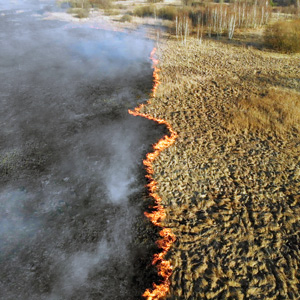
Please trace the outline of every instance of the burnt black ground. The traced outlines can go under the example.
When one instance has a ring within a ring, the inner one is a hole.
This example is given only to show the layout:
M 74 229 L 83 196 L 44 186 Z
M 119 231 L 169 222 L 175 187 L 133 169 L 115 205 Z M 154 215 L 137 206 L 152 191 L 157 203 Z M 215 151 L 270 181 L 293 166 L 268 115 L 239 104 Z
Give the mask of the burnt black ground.
M 138 299 L 155 277 L 154 272 L 149 266 L 154 248 L 147 239 L 154 231 L 142 215 L 147 202 L 142 160 L 151 145 L 161 137 L 164 129 L 150 121 L 128 115 L 127 110 L 146 100 L 152 87 L 152 69 L 148 58 L 153 43 L 138 36 L 93 29 L 86 26 L 71 26 L 66 23 L 42 20 L 41 16 L 47 10 L 56 9 L 52 3 L 33 1 L 22 1 L 21 12 L 12 5 L 0 11 L 0 102 L 0 257 L 0 299 L 48 299 Z

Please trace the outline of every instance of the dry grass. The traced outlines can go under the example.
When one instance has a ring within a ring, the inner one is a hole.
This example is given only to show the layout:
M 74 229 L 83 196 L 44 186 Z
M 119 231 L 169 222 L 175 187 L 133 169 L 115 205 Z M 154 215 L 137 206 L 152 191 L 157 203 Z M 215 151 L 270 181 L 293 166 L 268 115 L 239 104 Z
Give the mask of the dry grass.
M 300 293 L 299 283 L 300 279 L 300 196 L 300 134 L 295 134 L 299 129 L 299 103 L 300 81 L 299 71 L 300 57 L 270 53 L 208 41 L 200 45 L 196 39 L 187 40 L 186 47 L 175 41 L 170 40 L 164 45 L 160 54 L 161 82 L 156 97 L 144 108 L 145 112 L 167 120 L 180 135 L 175 144 L 161 153 L 154 164 L 155 178 L 159 186 L 157 191 L 163 199 L 167 214 L 165 225 L 175 233 L 177 240 L 169 254 L 174 269 L 169 299 L 297 299 Z
M 266 44 L 270 47 L 283 52 L 291 52 L 293 53 L 300 52 L 300 20 L 287 21 L 283 21 L 273 24 L 267 26 L 265 33 L 265 38 Z
M 105 9 L 104 12 L 105 15 L 108 16 L 115 16 L 120 14 L 120 10 L 112 9 Z
M 76 17 L 81 19 L 82 18 L 88 18 L 89 14 L 89 9 L 83 8 L 69 8 L 68 10 L 68 14 L 69 13 L 75 16 Z
M 284 90 L 277 88 L 271 88 L 265 96 L 255 96 L 250 99 L 244 99 L 238 103 L 237 109 L 232 113 L 232 117 L 229 121 L 229 128 L 240 131 L 241 130 L 254 130 L 265 131 L 273 134 L 275 133 L 282 136 L 299 135 L 300 133 L 300 93 L 294 91 Z
M 165 2 L 163 0 L 147 0 L 147 3 L 156 3 Z
M 122 22 L 131 22 L 132 20 L 132 16 L 127 14 L 126 14 L 122 16 L 119 21 Z

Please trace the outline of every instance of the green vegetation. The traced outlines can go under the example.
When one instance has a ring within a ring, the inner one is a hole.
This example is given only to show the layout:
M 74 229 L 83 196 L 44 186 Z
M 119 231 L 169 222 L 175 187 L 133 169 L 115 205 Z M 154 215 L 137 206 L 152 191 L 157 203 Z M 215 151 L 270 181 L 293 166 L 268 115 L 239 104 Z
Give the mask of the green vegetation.
M 284 21 L 278 22 L 274 24 L 268 25 L 265 31 L 265 42 L 269 47 L 282 52 L 286 52 L 293 53 L 300 52 L 300 20 Z

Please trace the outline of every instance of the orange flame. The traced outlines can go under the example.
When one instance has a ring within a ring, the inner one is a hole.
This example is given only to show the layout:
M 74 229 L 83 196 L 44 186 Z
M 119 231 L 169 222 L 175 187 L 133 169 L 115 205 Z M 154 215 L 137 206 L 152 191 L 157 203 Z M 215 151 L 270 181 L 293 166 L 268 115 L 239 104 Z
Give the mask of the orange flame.
M 147 187 L 149 191 L 149 195 L 155 200 L 155 205 L 151 213 L 145 212 L 144 214 L 154 225 L 162 227 L 161 222 L 166 216 L 164 208 L 161 204 L 162 200 L 156 192 L 158 183 L 153 179 L 152 174 L 154 174 L 154 170 L 152 164 L 154 160 L 158 157 L 159 153 L 173 144 L 178 136 L 167 121 L 139 112 L 144 107 L 143 103 L 133 110 L 129 110 L 129 113 L 135 116 L 140 116 L 164 125 L 168 128 L 170 135 L 166 135 L 153 146 L 154 151 L 146 155 L 146 158 L 143 162 L 146 168 L 147 173 L 146 177 L 149 181 Z M 152 264 L 156 266 L 158 273 L 162 278 L 161 283 L 157 285 L 158 284 L 153 283 L 153 289 L 147 289 L 142 296 L 149 300 L 157 300 L 166 296 L 169 290 L 170 283 L 169 279 L 172 273 L 172 267 L 169 261 L 165 260 L 164 257 L 171 247 L 171 246 L 175 241 L 175 236 L 169 228 L 163 228 L 159 234 L 163 238 L 157 241 L 158 247 L 163 250 L 153 256 Z M 157 68 L 158 60 L 154 58 L 156 48 L 154 48 L 151 53 L 150 57 L 153 63 L 153 73 L 154 83 L 152 91 L 152 98 L 156 97 L 156 92 L 157 88 L 160 83 L 159 78 L 159 73 L 160 69 Z

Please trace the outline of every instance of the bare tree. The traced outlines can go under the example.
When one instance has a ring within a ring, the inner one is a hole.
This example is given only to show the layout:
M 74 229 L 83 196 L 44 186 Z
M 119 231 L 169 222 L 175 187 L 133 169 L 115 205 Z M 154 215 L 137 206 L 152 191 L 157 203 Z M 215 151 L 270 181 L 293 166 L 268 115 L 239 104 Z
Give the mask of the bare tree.
M 235 30 L 236 18 L 235 14 L 233 14 L 230 19 L 229 21 L 228 28 L 228 38 L 231 39 L 233 38 L 234 30 Z

